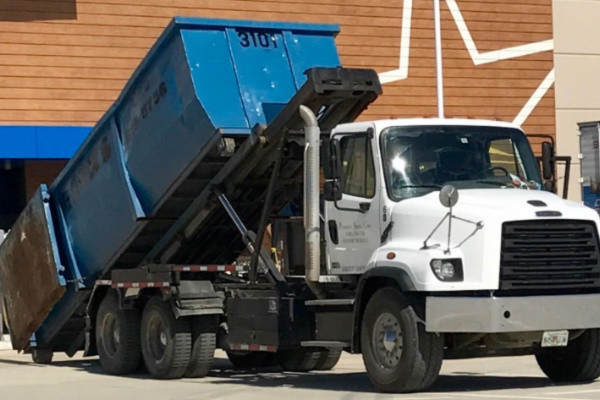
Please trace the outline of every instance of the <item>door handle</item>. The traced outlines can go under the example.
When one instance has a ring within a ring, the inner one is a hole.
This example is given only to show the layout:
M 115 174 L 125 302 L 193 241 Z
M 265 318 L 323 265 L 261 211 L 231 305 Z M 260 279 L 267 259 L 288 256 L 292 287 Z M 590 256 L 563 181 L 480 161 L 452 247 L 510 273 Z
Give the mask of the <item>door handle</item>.
M 365 212 L 369 211 L 371 203 L 367 202 L 363 202 L 359 204 L 360 211 L 363 213 L 367 213 Z
M 330 237 L 333 244 L 337 245 L 339 242 L 339 237 L 338 233 L 337 222 L 334 220 L 329 220 L 328 223 L 328 228 Z

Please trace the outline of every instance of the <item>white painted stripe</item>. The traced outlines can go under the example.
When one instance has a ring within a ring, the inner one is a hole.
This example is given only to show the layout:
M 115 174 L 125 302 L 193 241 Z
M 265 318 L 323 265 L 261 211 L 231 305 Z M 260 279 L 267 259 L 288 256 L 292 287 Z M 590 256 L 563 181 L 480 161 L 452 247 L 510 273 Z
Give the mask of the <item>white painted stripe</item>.
M 390 71 L 378 74 L 381 84 L 402 80 L 406 79 L 408 77 L 410 44 L 411 35 L 412 13 L 412 0 L 404 0 L 403 9 L 400 46 L 399 63 L 399 68 L 395 70 Z
M 545 95 L 555 82 L 555 71 L 556 70 L 552 69 L 524 106 L 512 122 L 520 127 L 527 119 Z
M 553 39 L 543 41 L 486 52 L 480 53 L 475 44 L 459 8 L 455 0 L 446 0 L 446 2 L 467 49 L 475 65 L 479 65 L 509 59 L 516 58 L 538 53 L 553 50 Z
M 468 52 L 475 65 L 479 65 L 504 60 L 521 57 L 542 52 L 553 50 L 554 47 L 552 39 L 486 52 L 479 52 L 472 37 L 457 3 L 456 0 L 446 0 L 446 2 Z M 399 64 L 399 68 L 391 71 L 384 72 L 379 74 L 380 82 L 383 84 L 406 79 L 408 77 L 412 16 L 413 0 L 404 0 L 400 43 Z

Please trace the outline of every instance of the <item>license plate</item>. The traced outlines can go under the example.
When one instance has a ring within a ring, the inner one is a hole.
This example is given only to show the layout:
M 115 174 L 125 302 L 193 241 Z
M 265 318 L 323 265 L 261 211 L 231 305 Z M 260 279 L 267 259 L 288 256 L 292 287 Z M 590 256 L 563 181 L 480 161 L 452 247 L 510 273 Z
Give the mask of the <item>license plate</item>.
M 569 333 L 566 329 L 562 331 L 548 331 L 544 332 L 542 338 L 541 347 L 562 347 L 567 346 L 568 343 Z

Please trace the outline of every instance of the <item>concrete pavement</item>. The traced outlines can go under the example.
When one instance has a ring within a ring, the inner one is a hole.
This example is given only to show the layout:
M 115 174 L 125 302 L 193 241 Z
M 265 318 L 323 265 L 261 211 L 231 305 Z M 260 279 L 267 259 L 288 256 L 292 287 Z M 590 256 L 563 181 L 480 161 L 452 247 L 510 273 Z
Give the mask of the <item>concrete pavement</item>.
M 29 355 L 19 355 L 11 350 L 0 350 L 0 396 L 1 400 L 26 399 L 62 400 L 75 398 L 88 400 L 125 399 L 130 400 L 175 399 L 179 400 L 196 399 L 218 399 L 237 400 L 282 398 L 286 400 L 317 399 L 359 400 L 366 399 L 437 400 L 463 400 L 468 399 L 495 400 L 509 399 L 516 400 L 591 400 L 600 399 L 600 382 L 577 385 L 557 385 L 545 378 L 538 368 L 533 357 L 523 357 L 445 361 L 440 378 L 433 388 L 426 393 L 399 395 L 382 394 L 375 392 L 364 372 L 361 356 L 345 354 L 334 371 L 307 373 L 284 373 L 276 369 L 258 372 L 233 369 L 222 351 L 218 352 L 214 370 L 207 378 L 164 381 L 153 380 L 143 373 L 125 377 L 104 375 L 96 358 L 85 359 L 79 356 L 71 359 L 62 354 L 55 355 L 55 361 L 50 365 L 36 365 L 32 363 Z

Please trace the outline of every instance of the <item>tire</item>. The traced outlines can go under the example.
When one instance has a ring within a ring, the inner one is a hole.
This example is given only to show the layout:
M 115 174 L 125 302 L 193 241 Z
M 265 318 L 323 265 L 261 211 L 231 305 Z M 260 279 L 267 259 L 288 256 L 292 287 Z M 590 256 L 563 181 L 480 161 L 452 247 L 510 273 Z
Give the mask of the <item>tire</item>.
M 275 353 L 256 351 L 249 352 L 241 351 L 227 351 L 227 356 L 234 367 L 243 369 L 266 368 L 276 365 Z
M 216 345 L 216 334 L 217 326 L 215 316 L 200 316 L 191 318 L 192 338 L 192 348 L 189 363 L 184 376 L 188 378 L 198 378 L 206 376 L 212 367 Z
M 53 356 L 53 352 L 51 349 L 37 348 L 33 348 L 31 353 L 33 362 L 36 364 L 41 364 L 45 365 L 47 364 L 51 364 Z
M 278 364 L 280 365 L 283 370 L 297 372 L 307 372 L 313 370 L 318 361 L 321 354 L 320 350 L 317 348 L 300 348 L 296 349 L 279 351 L 276 356 Z
M 369 301 L 364 312 L 361 329 L 361 345 L 363 360 L 369 378 L 376 388 L 383 392 L 405 393 L 424 390 L 433 384 L 438 377 L 442 362 L 444 348 L 442 335 L 427 333 L 423 322 L 414 309 L 400 292 L 393 288 L 383 288 L 376 292 Z
M 0 312 L 2 316 L 0 323 L 3 324 L 3 325 L 5 329 L 2 329 L 3 333 L 5 334 L 9 334 L 10 332 L 10 327 L 8 322 L 8 318 L 7 307 L 3 297 L 1 293 L 0 294 L 0 306 L 2 309 L 1 308 Z
M 169 303 L 163 301 L 159 298 L 152 298 L 145 306 L 141 322 L 141 344 L 142 354 L 146 368 L 152 377 L 159 379 L 170 379 L 181 378 L 187 370 L 190 360 L 192 341 L 191 325 L 189 319 L 183 318 L 176 319 Z
M 320 352 L 320 356 L 315 365 L 314 370 L 320 370 L 324 371 L 333 369 L 340 359 L 343 351 L 341 348 L 331 348 L 329 349 L 325 349 Z
M 560 348 L 544 348 L 535 356 L 538 364 L 544 373 L 552 380 L 558 382 L 587 382 L 592 381 L 600 376 L 600 329 L 589 329 L 584 332 L 577 338 L 569 342 L 567 346 Z
M 134 309 L 126 310 L 120 309 L 118 295 L 114 290 L 110 290 L 100 304 L 96 317 L 95 330 L 96 345 L 102 369 L 108 374 L 121 375 L 135 372 L 139 364 L 141 356 L 140 339 L 140 319 L 139 312 Z

